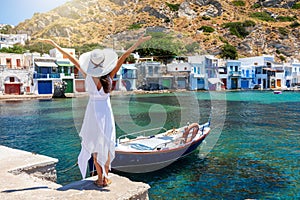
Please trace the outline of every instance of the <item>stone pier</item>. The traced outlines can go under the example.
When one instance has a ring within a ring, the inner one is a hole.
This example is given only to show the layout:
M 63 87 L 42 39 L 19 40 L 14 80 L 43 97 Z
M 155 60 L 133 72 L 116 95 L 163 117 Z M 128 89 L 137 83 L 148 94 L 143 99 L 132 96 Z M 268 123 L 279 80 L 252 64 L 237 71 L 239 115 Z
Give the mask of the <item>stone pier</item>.
M 100 188 L 94 185 L 93 182 L 98 177 L 92 177 L 63 186 L 55 183 L 56 177 L 56 172 L 55 167 L 58 160 L 53 158 L 24 151 L 10 148 L 0 145 L 0 200 L 13 200 L 20 199 L 24 200 L 39 199 L 43 200 L 52 199 L 76 200 L 95 199 L 111 200 L 122 199 L 138 200 L 148 199 L 148 193 L 149 185 L 141 182 L 135 182 L 131 181 L 127 178 L 114 174 L 110 173 L 108 177 L 112 180 L 112 184 L 104 188 Z

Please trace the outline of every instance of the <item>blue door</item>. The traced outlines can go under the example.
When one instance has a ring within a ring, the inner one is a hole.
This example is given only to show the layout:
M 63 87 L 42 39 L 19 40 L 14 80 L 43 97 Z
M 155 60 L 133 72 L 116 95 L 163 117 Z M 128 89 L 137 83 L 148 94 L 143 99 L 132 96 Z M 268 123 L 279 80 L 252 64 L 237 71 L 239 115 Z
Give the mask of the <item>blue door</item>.
M 242 80 L 241 83 L 241 88 L 248 89 L 249 87 L 249 81 L 245 80 Z
M 197 80 L 197 89 L 204 89 L 204 79 L 202 78 L 198 79 Z
M 51 80 L 49 81 L 38 81 L 38 93 L 41 94 L 52 94 L 52 82 Z

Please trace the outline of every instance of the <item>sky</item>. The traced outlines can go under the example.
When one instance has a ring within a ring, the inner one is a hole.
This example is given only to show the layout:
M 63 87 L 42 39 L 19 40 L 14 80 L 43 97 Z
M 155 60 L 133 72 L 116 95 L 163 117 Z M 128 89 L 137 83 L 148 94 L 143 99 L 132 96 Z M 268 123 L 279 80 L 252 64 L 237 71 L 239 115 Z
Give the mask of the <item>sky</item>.
M 32 17 L 34 13 L 43 13 L 51 10 L 61 5 L 70 0 L 3 0 L 1 1 L 0 10 L 0 24 L 7 24 L 16 26 L 17 25 L 21 22 L 25 21 L 27 19 L 33 18 Z

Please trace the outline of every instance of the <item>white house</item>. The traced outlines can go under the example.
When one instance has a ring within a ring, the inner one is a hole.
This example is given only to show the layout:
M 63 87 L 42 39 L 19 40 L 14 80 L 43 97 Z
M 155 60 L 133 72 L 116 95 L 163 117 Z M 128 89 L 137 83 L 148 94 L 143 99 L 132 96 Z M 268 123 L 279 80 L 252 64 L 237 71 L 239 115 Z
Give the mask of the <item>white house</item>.
M 186 57 L 176 57 L 176 59 L 174 59 L 172 63 L 167 64 L 167 73 L 172 76 L 174 77 L 174 88 L 179 89 L 188 89 L 188 80 L 189 74 L 191 71 L 192 66 L 191 65 L 188 61 L 188 58 Z
M 117 73 L 114 78 L 115 85 L 114 89 L 123 91 L 122 90 L 126 91 L 135 90 L 137 89 L 136 85 L 137 73 L 137 69 L 135 66 L 135 64 L 122 64 L 121 68 L 120 69 Z
M 228 60 L 226 63 L 228 79 L 227 80 L 227 89 L 236 89 L 241 88 L 241 61 L 237 60 Z
M 30 38 L 27 34 L 0 34 L 0 43 L 3 44 L 9 45 L 20 44 L 25 45 L 26 41 L 31 39 Z
M 188 61 L 191 65 L 191 69 L 189 77 L 189 84 L 190 82 L 189 89 L 192 90 L 199 90 L 206 89 L 208 88 L 207 84 L 205 84 L 206 77 L 207 75 L 205 71 L 204 62 L 204 57 L 202 56 L 189 56 L 188 59 Z
M 255 70 L 255 77 L 253 85 L 254 84 L 258 84 L 260 85 L 265 89 L 270 87 L 270 82 L 267 69 L 271 69 L 272 67 L 272 63 L 274 63 L 274 56 L 270 55 L 262 55 L 264 56 L 259 56 L 243 58 L 238 59 L 240 62 L 241 60 L 241 66 L 246 66 L 250 68 L 252 67 L 252 70 Z

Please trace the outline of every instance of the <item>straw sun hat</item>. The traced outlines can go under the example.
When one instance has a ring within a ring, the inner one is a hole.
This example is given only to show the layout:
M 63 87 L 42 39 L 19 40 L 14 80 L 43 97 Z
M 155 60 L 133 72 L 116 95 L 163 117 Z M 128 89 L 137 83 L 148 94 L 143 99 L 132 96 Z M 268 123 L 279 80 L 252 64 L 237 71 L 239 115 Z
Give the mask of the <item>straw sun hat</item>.
M 118 57 L 118 56 L 114 50 L 110 49 L 105 49 L 99 50 L 101 49 L 95 49 L 95 50 L 82 54 L 79 59 L 79 64 L 83 71 L 90 75 L 94 77 L 98 77 L 103 76 L 108 74 L 113 70 L 117 63 Z

